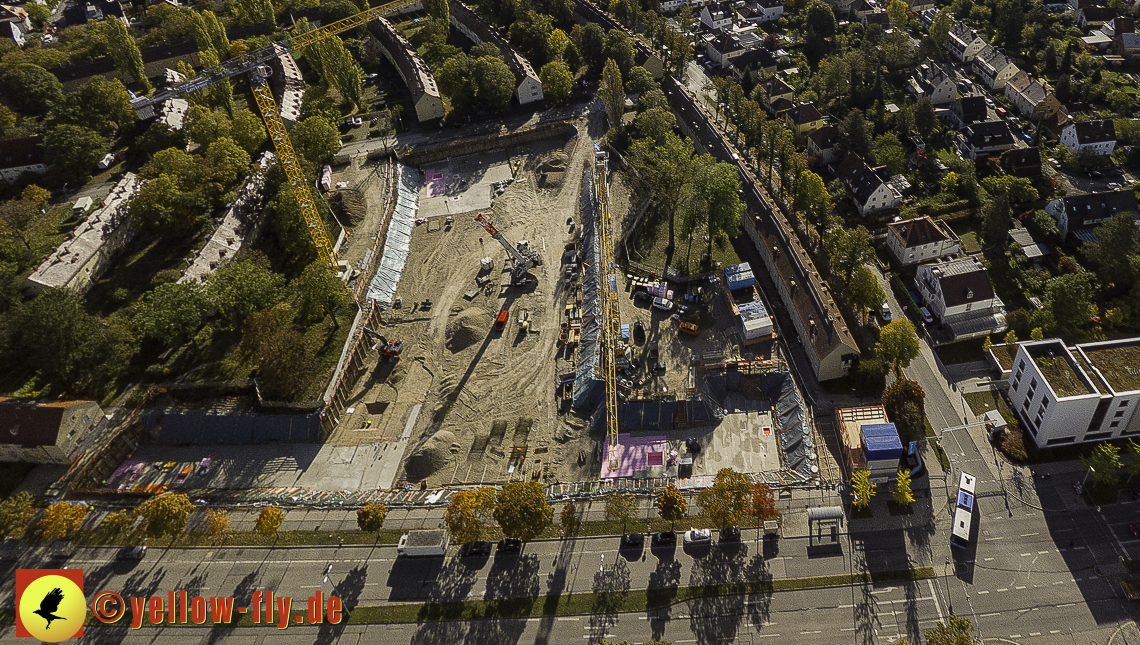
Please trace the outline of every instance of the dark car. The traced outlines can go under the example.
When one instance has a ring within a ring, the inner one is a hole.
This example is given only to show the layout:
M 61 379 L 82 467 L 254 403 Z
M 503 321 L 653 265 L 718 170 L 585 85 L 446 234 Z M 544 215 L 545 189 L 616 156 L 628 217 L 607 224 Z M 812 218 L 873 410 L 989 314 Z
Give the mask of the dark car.
M 621 548 L 634 548 L 641 547 L 644 542 L 644 535 L 641 533 L 627 533 L 622 536 L 621 543 Z
M 634 300 L 646 302 L 653 302 L 653 297 L 648 292 L 644 291 L 638 291 L 633 294 Z
M 478 541 L 465 544 L 461 546 L 459 553 L 460 557 L 468 557 L 487 556 L 491 554 L 492 550 L 492 543 L 488 541 Z
M 741 538 L 741 532 L 739 527 L 728 527 L 720 529 L 718 543 L 730 543 L 740 542 Z
M 498 553 L 517 553 L 521 552 L 523 542 L 517 538 L 506 538 L 498 542 Z
M 654 546 L 675 545 L 676 541 L 676 533 L 672 531 L 661 531 L 653 534 L 652 539 L 652 543 Z
M 641 344 L 645 342 L 646 337 L 643 323 L 640 320 L 635 322 L 634 329 L 634 339 L 637 344 Z

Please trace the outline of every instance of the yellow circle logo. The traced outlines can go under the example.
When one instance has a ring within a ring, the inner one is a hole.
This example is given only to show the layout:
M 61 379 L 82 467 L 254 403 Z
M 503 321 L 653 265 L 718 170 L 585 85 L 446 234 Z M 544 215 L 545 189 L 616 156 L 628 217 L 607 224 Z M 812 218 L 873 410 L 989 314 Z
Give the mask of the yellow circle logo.
M 71 580 L 58 575 L 46 575 L 35 580 L 26 587 L 21 595 L 18 609 L 22 624 L 32 636 L 46 642 L 60 642 L 73 636 L 82 628 L 86 614 L 86 601 L 78 585 Z

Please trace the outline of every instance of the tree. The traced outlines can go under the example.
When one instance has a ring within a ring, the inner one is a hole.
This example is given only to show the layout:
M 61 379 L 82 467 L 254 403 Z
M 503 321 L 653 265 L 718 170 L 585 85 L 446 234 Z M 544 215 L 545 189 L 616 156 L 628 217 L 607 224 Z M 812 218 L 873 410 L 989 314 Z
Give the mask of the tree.
M 493 515 L 507 537 L 519 539 L 524 542 L 528 542 L 540 536 L 551 523 L 553 519 L 553 509 L 547 502 L 542 485 L 535 481 L 527 482 L 511 482 L 505 485 L 497 495 L 495 509 Z
M 358 526 L 361 531 L 376 533 L 378 539 L 388 512 L 388 508 L 381 504 L 369 504 L 357 510 L 357 518 Z
M 1095 241 L 1085 243 L 1083 247 L 1086 257 L 1090 258 L 1097 266 L 1099 276 L 1104 283 L 1113 283 L 1121 287 L 1130 286 L 1134 280 L 1129 258 L 1140 254 L 1140 239 L 1128 212 L 1122 211 L 1094 229 Z
M 36 3 L 28 3 L 25 7 L 29 18 L 34 27 L 41 27 L 43 24 L 51 19 L 51 10 L 47 6 Z
M 828 231 L 824 239 L 824 250 L 828 257 L 832 269 L 840 278 L 845 285 L 850 284 L 856 269 L 871 261 L 875 257 L 874 250 L 870 244 L 870 236 L 869 231 L 861 225 L 852 230 L 837 226 Z
M 358 108 L 364 108 L 363 93 L 363 72 L 339 36 L 331 36 L 319 40 L 304 48 L 305 55 L 311 58 L 316 66 L 321 70 L 322 78 L 327 85 L 336 88 L 346 100 Z M 312 31 L 306 21 L 303 31 Z
M 685 516 L 687 509 L 687 502 L 684 497 L 675 486 L 670 485 L 660 492 L 656 499 L 656 505 L 660 517 L 665 520 L 670 522 L 670 531 L 672 531 L 676 522 L 680 520 Z
M 837 33 L 837 24 L 835 15 L 831 8 L 821 0 L 811 0 L 806 7 L 805 30 L 805 55 L 813 65 L 829 52 L 832 46 L 831 40 Z
M 223 187 L 227 187 L 235 184 L 240 176 L 247 171 L 251 162 L 249 154 L 236 143 L 232 138 L 224 137 L 212 142 L 207 149 L 203 158 L 205 168 L 209 174 L 209 179 Z
M 896 29 L 904 29 L 907 25 L 908 20 L 907 13 L 909 8 L 907 4 L 901 0 L 892 0 L 886 5 L 886 10 L 892 26 Z
M 13 67 L 3 75 L 3 81 L 7 90 L 6 97 L 16 109 L 22 112 L 35 115 L 45 115 L 54 104 L 63 98 L 63 86 L 57 77 L 42 67 L 31 63 L 23 63 Z
M 551 55 L 549 40 L 554 28 L 552 16 L 540 13 L 533 10 L 528 10 L 513 22 L 507 20 L 510 24 L 508 35 L 510 42 L 516 46 L 534 65 L 540 66 L 550 61 Z
M 132 323 L 142 337 L 158 341 L 167 347 L 177 347 L 199 329 L 209 308 L 205 287 L 197 282 L 190 281 L 183 283 L 163 283 L 143 296 L 132 318 Z
M 427 14 L 437 21 L 448 22 L 449 18 L 449 4 L 448 0 L 424 0 L 424 9 Z
M 332 316 L 334 327 L 337 326 L 335 313 L 338 309 L 348 306 L 352 299 L 349 291 L 344 284 L 323 261 L 318 259 L 309 264 L 301 274 L 293 281 L 292 288 L 298 298 L 297 316 L 301 325 L 307 326 L 322 320 L 327 316 Z
M 98 78 L 89 81 L 76 90 L 68 93 L 60 100 L 56 101 L 48 115 L 47 121 L 52 125 L 69 124 L 90 128 L 106 136 L 114 135 L 118 131 L 134 124 L 138 118 L 131 106 L 128 91 L 118 79 L 108 80 Z
M 621 73 L 617 63 L 611 59 L 607 59 L 603 70 L 601 83 L 599 87 L 599 94 L 604 105 L 610 128 L 620 128 L 622 124 L 621 117 L 624 112 L 625 94 Z
M 135 509 L 135 514 L 146 519 L 145 531 L 148 537 L 155 538 L 161 538 L 168 535 L 172 536 L 182 531 L 195 507 L 190 501 L 187 495 L 178 493 L 164 493 L 145 501 Z
M 922 137 L 929 138 L 938 125 L 937 119 L 934 107 L 929 97 L 923 96 L 916 103 L 914 109 L 914 126 Z
M 736 166 L 725 162 L 720 162 L 702 166 L 694 181 L 694 195 L 703 202 L 707 216 L 708 252 L 711 258 L 713 238 L 721 234 L 730 239 L 737 237 L 744 206 L 740 198 L 740 175 Z
M 907 366 L 920 354 L 920 343 L 913 324 L 908 319 L 900 317 L 884 326 L 881 331 L 879 340 L 876 346 L 876 353 L 881 360 L 893 368 L 897 377 L 901 378 L 901 370 Z
M 824 227 L 834 208 L 831 198 L 821 177 L 817 174 L 807 170 L 803 170 L 796 184 L 796 194 L 793 207 L 798 211 L 803 213 L 807 221 L 818 227 Z
M 239 263 L 227 265 L 209 276 L 207 283 L 207 292 L 212 303 L 223 315 L 233 322 L 239 322 L 254 311 L 267 309 L 279 300 L 280 292 L 284 284 L 284 278 L 268 269 L 247 260 Z
M 563 103 L 568 98 L 573 87 L 573 76 L 568 65 L 560 60 L 556 60 L 546 64 L 540 70 L 540 80 L 542 84 L 544 96 L 559 104 Z
M 748 510 L 749 515 L 756 518 L 757 522 L 757 530 L 761 528 L 763 522 L 777 516 L 774 495 L 771 489 L 766 484 L 756 483 L 751 485 L 751 498 Z
M 631 495 L 623 495 L 612 491 L 606 498 L 605 516 L 607 521 L 622 521 L 622 532 L 625 533 L 628 522 L 634 518 L 637 505 L 637 499 Z
M 1020 0 L 999 0 L 995 6 L 993 16 L 993 23 L 1002 38 L 1002 42 L 1008 49 L 1016 51 L 1020 44 L 1022 33 L 1026 23 L 1024 11 Z
M 119 535 L 128 529 L 134 521 L 129 511 L 124 509 L 107 515 L 103 519 L 100 524 L 100 530 L 105 532 L 110 535 Z
M 1092 451 L 1088 458 L 1082 456 L 1082 462 L 1089 471 L 1091 477 L 1100 485 L 1111 487 L 1118 485 L 1120 480 L 1119 471 L 1121 467 L 1120 448 L 1108 443 L 1099 443 Z
M 1014 329 L 1009 329 L 1008 333 L 1004 336 L 1005 349 L 1011 360 L 1015 357 L 1017 350 L 1018 337 Z
M 749 514 L 752 497 L 751 481 L 748 477 L 729 468 L 722 468 L 717 474 L 711 487 L 701 490 L 696 501 L 708 516 L 714 528 L 727 528 L 739 525 L 744 517 Z
M 603 51 L 605 43 L 605 31 L 596 23 L 590 22 L 583 28 L 576 24 L 571 33 L 571 38 L 577 45 L 583 59 L 591 71 L 596 72 L 601 69 L 605 61 L 603 57 Z
M 290 138 L 297 153 L 314 164 L 321 165 L 333 156 L 340 148 L 340 139 L 335 125 L 322 116 L 310 116 L 295 125 L 290 132 Z
M 285 517 L 285 512 L 279 508 L 274 506 L 263 507 L 255 523 L 255 530 L 260 534 L 267 537 L 276 534 Z
M 1007 198 L 1002 194 L 992 199 L 983 209 L 982 239 L 987 246 L 997 246 L 1005 243 L 1012 224 L 1012 217 Z
M 192 12 L 195 25 L 194 37 L 200 51 L 212 51 L 220 61 L 224 61 L 230 56 L 231 50 L 230 43 L 224 29 L 221 25 L 212 11 Z
M 973 630 L 973 625 L 968 619 L 951 614 L 945 625 L 939 620 L 934 628 L 926 630 L 924 634 L 926 645 L 972 645 L 973 641 L 968 632 Z
M 571 501 L 567 501 L 563 506 L 560 516 L 560 523 L 563 535 L 570 535 L 574 533 L 580 523 L 575 504 Z
M 74 177 L 81 182 L 87 178 L 100 160 L 106 155 L 110 148 L 108 140 L 97 132 L 84 127 L 65 124 L 52 128 L 46 135 L 43 142 L 43 149 L 46 160 L 62 172 L 65 176 Z
M 632 94 L 641 94 L 661 87 L 653 78 L 649 71 L 639 65 L 635 65 L 631 69 L 625 84 L 628 92 Z
M 891 175 L 901 174 L 906 168 L 906 152 L 896 135 L 892 132 L 888 132 L 874 139 L 874 156 L 877 164 L 885 166 Z M 900 0 L 893 0 L 894 3 L 900 3 Z
M 98 321 L 85 310 L 81 296 L 74 291 L 63 289 L 48 289 L 29 302 L 18 307 L 11 320 L 8 347 L 12 356 L 40 374 L 45 381 L 66 387 L 74 385 L 82 386 L 91 383 L 109 355 L 109 346 Z
M 197 205 L 187 198 L 188 194 L 183 192 L 181 182 L 171 174 L 161 174 L 146 183 L 129 203 L 127 212 L 132 225 L 139 231 L 159 236 L 166 235 L 182 235 L 194 232 L 205 222 L 209 214 L 209 210 L 192 207 Z
M 270 0 L 237 0 L 234 8 L 238 26 L 244 26 L 262 24 L 275 25 L 275 19 L 274 11 Z
M 1046 309 L 1058 327 L 1065 331 L 1069 331 L 1090 320 L 1094 314 L 1095 306 L 1093 299 L 1095 294 L 1090 273 L 1071 273 L 1059 276 L 1050 281 L 1046 287 Z
M 448 506 L 444 519 L 446 529 L 454 541 L 460 543 L 468 543 L 481 540 L 484 534 L 486 522 L 493 515 L 495 508 L 495 490 L 489 486 L 474 490 L 464 490 L 455 494 Z
M 252 156 L 256 153 L 267 140 L 267 135 L 262 119 L 245 108 L 235 113 L 232 122 L 232 138 L 245 152 Z
M 215 542 L 223 537 L 229 531 L 230 520 L 228 512 L 224 509 L 207 509 L 205 521 L 206 532 L 211 538 Z
M 864 265 L 857 269 L 848 288 L 852 303 L 859 311 L 865 324 L 870 311 L 879 309 L 886 302 L 886 295 L 872 270 Z
M 189 108 L 184 121 L 184 131 L 190 140 L 205 148 L 218 139 L 232 136 L 233 122 L 225 112 L 198 105 L 194 105 Z
M 68 539 L 78 531 L 90 508 L 86 505 L 73 505 L 67 502 L 61 501 L 53 504 L 47 508 L 39 520 L 38 524 L 44 538 L 49 541 Z
M 999 177 L 990 177 L 981 181 L 982 185 L 990 194 L 1001 195 L 1012 204 L 1018 204 L 1036 201 L 1039 197 L 1038 192 L 1029 179 L 1021 177 L 1007 176 Z
M 669 226 L 669 241 L 666 252 L 671 252 L 675 243 L 675 222 L 677 213 L 685 211 L 687 197 L 690 193 L 689 189 L 698 169 L 706 164 L 693 154 L 693 143 L 690 139 L 677 136 L 673 131 L 665 134 L 664 142 L 658 145 L 647 139 L 638 139 L 631 147 L 629 156 L 632 163 L 655 191 L 657 201 L 667 209 Z
M 872 144 L 869 124 L 866 122 L 863 112 L 856 108 L 852 108 L 838 126 L 839 135 L 837 146 L 843 154 L 853 153 L 857 154 L 865 160 L 869 159 L 872 149 Z
M 895 485 L 891 488 L 891 492 L 894 499 L 898 504 L 906 506 L 915 501 L 912 490 L 910 473 L 904 468 L 900 468 L 896 476 L 896 480 Z
M 953 22 L 953 16 L 949 7 L 943 7 L 937 14 L 929 30 L 929 36 L 936 45 L 937 51 L 944 52 L 949 39 L 949 31 Z
M 554 28 L 548 38 L 548 48 L 555 60 L 562 60 L 567 49 L 571 44 L 570 38 L 560 29 Z M 544 93 L 545 91 L 545 82 L 544 85 Z
M 256 366 L 259 387 L 263 396 L 273 399 L 292 400 L 302 395 L 309 384 L 309 378 L 317 368 L 312 349 L 301 334 L 289 324 L 294 315 L 288 303 L 281 303 L 267 311 L 252 312 L 245 319 L 239 351 L 244 360 Z
M 615 62 L 621 72 L 623 79 L 628 78 L 635 63 L 635 48 L 632 40 L 625 32 L 615 29 L 607 32 L 603 53 L 606 58 Z
M 1130 439 L 1126 445 L 1129 462 L 1125 467 L 1128 473 L 1128 484 L 1136 475 L 1140 475 L 1140 443 L 1134 439 Z
M 925 435 L 925 413 L 924 408 L 925 392 L 917 382 L 906 379 L 897 379 L 885 389 L 881 398 L 881 402 L 890 420 L 895 423 L 902 436 L 909 440 L 921 440 Z
M 852 475 L 852 490 L 854 495 L 852 504 L 854 509 L 859 510 L 869 508 L 870 502 L 875 493 L 875 485 L 870 480 L 870 471 L 865 469 L 855 471 Z
M 126 25 L 120 20 L 104 20 L 97 23 L 99 32 L 105 39 L 105 45 L 108 52 L 114 60 L 116 69 L 131 76 L 134 81 L 142 87 L 144 93 L 148 93 L 153 89 L 145 74 L 145 68 L 141 53 L 136 42 L 127 29 Z
M 676 125 L 676 118 L 671 110 L 666 108 L 654 107 L 639 114 L 635 120 L 635 127 L 642 136 L 657 145 L 663 145 L 668 134 L 673 132 Z

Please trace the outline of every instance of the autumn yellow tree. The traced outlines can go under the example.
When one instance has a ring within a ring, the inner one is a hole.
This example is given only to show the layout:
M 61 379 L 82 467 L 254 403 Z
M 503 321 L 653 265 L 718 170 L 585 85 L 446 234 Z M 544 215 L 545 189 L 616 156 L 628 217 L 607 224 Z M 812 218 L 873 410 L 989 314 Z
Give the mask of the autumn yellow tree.
M 221 509 L 208 509 L 206 513 L 205 525 L 208 534 L 212 539 L 216 541 L 221 538 L 228 532 L 230 521 L 228 511 Z
M 670 522 L 670 531 L 674 529 L 675 523 L 684 517 L 687 510 L 687 502 L 684 497 L 675 486 L 670 485 L 658 494 L 656 504 L 660 517 L 665 520 Z
M 43 536 L 48 541 L 68 539 L 77 532 L 90 509 L 85 505 L 73 505 L 67 502 L 61 501 L 53 504 L 47 508 L 38 523 Z
M 130 527 L 134 519 L 128 510 L 121 510 L 120 511 L 106 515 L 99 525 L 99 529 L 111 535 L 118 535 Z
M 462 544 L 481 540 L 485 532 L 487 524 L 491 517 L 495 507 L 495 490 L 490 487 L 484 487 L 479 489 L 460 491 L 452 498 L 445 515 L 445 525 L 453 541 Z
M 369 504 L 357 510 L 357 518 L 358 526 L 362 531 L 376 533 L 378 539 L 388 512 L 388 508 L 381 504 Z
M 186 494 L 166 493 L 152 498 L 139 505 L 135 510 L 135 514 L 146 518 L 146 535 L 152 538 L 159 538 L 180 532 L 184 529 L 190 514 L 195 508 Z
M 852 488 L 854 493 L 853 506 L 856 510 L 860 510 L 869 508 L 870 502 L 875 493 L 875 484 L 871 483 L 869 477 L 871 471 L 864 469 L 853 472 L 852 478 Z
M 255 524 L 255 530 L 262 535 L 267 536 L 275 535 L 279 528 L 285 517 L 285 512 L 278 507 L 270 506 L 266 506 L 262 510 Z
M 892 495 L 897 503 L 901 505 L 908 505 L 915 501 L 912 490 L 910 473 L 901 467 L 897 474 L 897 478 L 895 484 L 891 490 Z
M 567 501 L 564 505 L 560 514 L 560 524 L 565 535 L 570 535 L 574 533 L 581 522 L 577 515 L 577 510 L 575 504 L 571 501 Z

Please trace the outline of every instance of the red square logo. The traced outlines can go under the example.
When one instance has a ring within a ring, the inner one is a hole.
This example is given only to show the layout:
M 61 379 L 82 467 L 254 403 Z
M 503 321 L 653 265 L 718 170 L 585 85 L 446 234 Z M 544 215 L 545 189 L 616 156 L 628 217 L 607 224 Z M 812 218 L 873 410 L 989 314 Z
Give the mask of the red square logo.
M 37 638 L 45 642 L 58 642 L 83 635 L 83 623 L 86 616 L 86 602 L 83 591 L 83 569 L 52 569 L 48 570 L 18 569 L 16 573 L 16 636 Z

